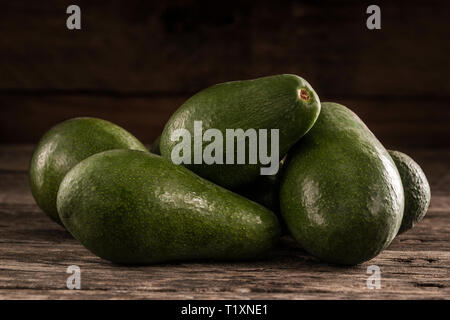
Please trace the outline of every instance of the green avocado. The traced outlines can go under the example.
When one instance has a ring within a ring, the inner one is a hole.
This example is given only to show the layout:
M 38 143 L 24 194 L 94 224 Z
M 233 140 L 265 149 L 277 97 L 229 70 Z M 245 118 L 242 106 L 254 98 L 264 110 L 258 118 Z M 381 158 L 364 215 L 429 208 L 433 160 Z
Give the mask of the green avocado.
M 171 117 L 165 126 L 161 138 L 160 146 L 162 157 L 173 160 L 172 153 L 180 142 L 175 136 L 182 128 L 190 132 L 190 163 L 182 164 L 199 175 L 222 186 L 235 191 L 252 182 L 261 175 L 260 168 L 268 166 L 262 164 L 259 158 L 255 163 L 249 163 L 249 144 L 246 138 L 239 138 L 239 142 L 245 141 L 245 151 L 246 159 L 245 164 L 226 163 L 226 157 L 227 151 L 237 159 L 236 147 L 231 150 L 223 150 L 223 164 L 206 164 L 205 162 L 194 164 L 195 145 L 194 140 L 194 121 L 202 121 L 203 132 L 209 129 L 219 130 L 223 137 L 223 147 L 227 134 L 227 129 L 231 130 L 242 129 L 245 133 L 249 128 L 258 131 L 266 128 L 269 141 L 271 137 L 271 129 L 279 129 L 279 157 L 278 161 L 282 159 L 292 145 L 300 139 L 313 125 L 320 111 L 320 103 L 319 98 L 311 86 L 303 79 L 295 75 L 285 74 L 249 80 L 229 82 L 215 85 L 199 92 L 186 101 Z M 201 151 L 212 142 L 202 142 Z M 262 151 L 258 144 L 256 150 Z M 272 150 L 269 143 L 268 150 Z
M 400 176 L 394 163 L 387 151 L 355 113 L 344 106 L 336 103 L 322 103 L 321 113 L 314 126 L 307 135 L 298 142 L 288 154 L 280 184 L 280 205 L 283 218 L 293 236 L 305 250 L 324 261 L 338 264 L 353 265 L 369 260 L 374 257 L 390 244 L 397 233 L 402 221 L 404 206 L 404 195 Z
M 229 260 L 248 259 L 261 256 L 276 243 L 279 237 L 279 227 L 278 220 L 272 212 L 260 205 L 212 183 L 198 176 L 182 166 L 174 165 L 171 161 L 154 154 L 130 150 L 111 150 L 94 155 L 76 165 L 65 177 L 58 192 L 57 204 L 59 215 L 67 230 L 87 248 L 102 258 L 116 263 L 137 264 L 147 264 L 171 261 L 204 260 Z
M 410 157 L 402 152 L 389 150 L 389 152 L 396 165 L 400 175 L 404 190 L 405 198 L 405 206 L 403 218 L 399 233 L 402 233 L 414 227 L 415 224 L 422 220 L 426 213 L 430 203 L 431 196 L 429 183 L 421 167 Z
M 289 231 L 284 222 L 281 216 L 279 203 L 279 190 L 280 178 L 281 178 L 284 159 L 280 162 L 280 168 L 277 174 L 273 175 L 264 175 L 257 177 L 255 181 L 248 185 L 244 186 L 235 192 L 245 197 L 262 205 L 270 210 L 276 214 L 279 219 L 281 230 L 281 235 L 288 235 Z
M 110 122 L 95 118 L 82 117 L 68 120 L 61 123 L 52 128 L 43 136 L 35 150 L 31 160 L 29 172 L 29 180 L 32 193 L 39 207 L 53 220 L 61 224 L 57 211 L 56 204 L 56 199 L 57 193 L 60 183 L 67 172 L 80 161 L 96 153 L 112 149 L 133 149 L 145 151 L 147 150 L 135 137 L 125 130 L 118 126 Z
M 280 174 L 264 176 L 266 175 L 257 177 L 255 181 L 249 185 L 246 186 L 235 192 L 241 195 L 264 206 L 269 209 L 275 213 L 279 212 L 279 180 Z

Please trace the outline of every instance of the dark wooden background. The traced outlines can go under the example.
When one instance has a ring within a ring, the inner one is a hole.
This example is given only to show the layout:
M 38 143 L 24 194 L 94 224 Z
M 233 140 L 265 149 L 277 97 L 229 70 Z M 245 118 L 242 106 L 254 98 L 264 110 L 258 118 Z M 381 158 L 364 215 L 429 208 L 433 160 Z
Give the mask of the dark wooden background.
M 82 9 L 82 31 L 66 30 L 66 9 L 73 1 L 2 1 L 0 16 L 0 143 L 35 143 L 49 127 L 65 119 L 77 116 L 98 116 L 122 125 L 146 143 L 150 143 L 160 132 L 171 113 L 192 94 L 215 83 L 282 73 L 295 73 L 307 79 L 314 87 L 323 101 L 336 101 L 345 104 L 358 113 L 385 145 L 390 148 L 449 148 L 450 126 L 450 5 L 448 1 L 404 1 L 378 2 L 382 11 L 382 30 L 370 31 L 365 27 L 367 2 L 361 1 L 238 1 L 174 1 L 166 2 L 138 0 L 116 1 L 75 1 Z

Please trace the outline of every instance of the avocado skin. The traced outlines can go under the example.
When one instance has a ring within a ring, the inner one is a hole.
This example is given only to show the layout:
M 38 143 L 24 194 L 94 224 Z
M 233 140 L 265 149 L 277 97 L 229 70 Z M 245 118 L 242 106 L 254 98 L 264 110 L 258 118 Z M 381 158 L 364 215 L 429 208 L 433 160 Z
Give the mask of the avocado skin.
M 280 163 L 280 168 L 277 174 L 273 175 L 264 175 L 257 177 L 255 181 L 250 184 L 245 186 L 236 192 L 241 195 L 249 199 L 262 205 L 270 210 L 275 213 L 275 214 L 279 220 L 281 231 L 281 236 L 289 235 L 289 231 L 283 220 L 280 212 L 279 189 L 280 182 L 284 160 L 284 158 Z
M 397 167 L 400 175 L 404 190 L 405 200 L 405 208 L 402 223 L 398 233 L 400 234 L 414 227 L 414 225 L 422 220 L 425 215 L 430 204 L 431 194 L 429 183 L 421 167 L 410 157 L 402 152 L 390 150 L 388 151 Z
M 50 129 L 41 139 L 33 154 L 30 165 L 29 174 L 29 181 L 32 194 L 38 205 L 51 219 L 60 224 L 61 224 L 57 211 L 56 204 L 57 193 L 60 183 L 67 172 L 80 161 L 96 153 L 112 149 L 133 149 L 145 151 L 147 150 L 134 136 L 122 128 L 110 122 L 95 118 L 82 117 L 71 119 L 63 122 Z
M 199 92 L 186 101 L 171 117 L 165 126 L 161 138 L 160 147 L 162 156 L 171 160 L 171 151 L 179 142 L 170 140 L 171 135 L 176 129 L 185 128 L 191 133 L 191 157 L 193 163 L 194 151 L 193 145 L 194 135 L 194 121 L 203 121 L 203 132 L 211 128 L 219 129 L 223 134 L 225 146 L 226 129 L 261 129 L 267 129 L 269 134 L 271 129 L 279 129 L 279 154 L 281 160 L 292 145 L 300 139 L 313 125 L 320 111 L 320 102 L 319 98 L 311 86 L 303 79 L 295 75 L 285 74 L 250 80 L 229 82 L 215 85 Z M 183 164 L 199 175 L 224 187 L 234 191 L 254 181 L 260 174 L 260 169 L 264 164 L 213 164 Z M 308 102 L 300 99 L 298 90 L 304 88 L 309 94 L 310 98 Z M 210 143 L 204 141 L 203 148 Z M 245 151 L 248 156 L 248 144 Z M 224 159 L 226 153 L 224 149 Z
M 158 136 L 151 145 L 150 148 L 150 152 L 157 155 L 161 155 L 160 148 L 160 142 L 161 136 Z
M 279 174 L 274 175 L 261 176 L 257 177 L 255 181 L 249 185 L 244 186 L 241 190 L 236 192 L 249 199 L 258 203 L 269 209 L 275 213 L 279 212 Z
M 291 233 L 305 250 L 324 261 L 338 264 L 353 265 L 366 261 L 374 257 L 391 243 L 398 231 L 402 220 L 404 205 L 404 194 L 399 174 L 393 161 L 386 150 L 360 119 L 351 110 L 337 103 L 322 103 L 321 113 L 313 128 L 288 154 L 280 186 L 280 205 L 282 215 Z
M 226 260 L 248 259 L 260 256 L 273 246 L 279 238 L 279 225 L 276 217 L 272 212 L 256 203 L 242 197 L 201 178 L 182 166 L 177 166 L 157 155 L 131 150 L 113 150 L 97 154 L 81 162 L 68 173 L 61 184 L 58 194 L 57 204 L 61 220 L 74 237 L 95 254 L 102 258 L 116 263 L 137 264 L 148 264 L 161 262 L 205 259 Z

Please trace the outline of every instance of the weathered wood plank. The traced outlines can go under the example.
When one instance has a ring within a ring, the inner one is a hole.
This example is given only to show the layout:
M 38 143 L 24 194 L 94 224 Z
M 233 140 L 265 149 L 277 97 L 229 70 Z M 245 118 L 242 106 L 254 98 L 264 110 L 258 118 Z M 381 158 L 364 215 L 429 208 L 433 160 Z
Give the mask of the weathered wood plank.
M 19 171 L 27 171 L 29 167 L 29 163 L 33 152 L 36 145 L 32 144 L 16 144 L 10 145 L 0 144 L 0 171 L 4 172 L 6 171 L 10 172 Z
M 450 91 L 447 75 L 450 63 L 449 20 L 449 3 L 445 1 L 410 1 L 406 4 L 382 2 L 382 30 L 368 31 L 365 25 L 367 4 L 355 1 L 338 2 L 332 1 L 280 2 L 266 1 L 212 2 L 185 0 L 174 3 L 131 0 L 127 1 L 94 1 L 81 0 L 76 3 L 82 8 L 82 31 L 70 31 L 65 28 L 66 7 L 71 3 L 57 0 L 35 3 L 15 0 L 4 3 L 0 15 L 0 28 L 5 31 L 0 39 L 0 88 L 8 90 L 38 89 L 83 90 L 110 90 L 126 92 L 193 92 L 215 83 L 281 73 L 297 73 L 303 75 L 324 95 L 393 95 L 436 96 L 449 95 Z M 446 68 L 447 72 L 436 72 Z
M 449 244 L 449 211 L 431 211 L 423 221 L 412 230 L 398 237 L 389 248 L 373 260 L 356 267 L 344 268 L 321 263 L 297 247 L 292 240 L 287 239 L 263 261 L 236 263 L 191 263 L 169 264 L 141 267 L 120 266 L 104 261 L 90 253 L 59 226 L 47 219 L 35 205 L 23 206 L 0 206 L 0 253 L 0 298 L 99 299 L 190 299 L 310 299 L 368 299 L 412 299 L 447 298 L 450 282 L 448 270 L 450 265 Z M 66 267 L 77 264 L 82 270 L 82 291 L 73 292 L 65 289 Z M 365 285 L 367 266 L 375 264 L 382 269 L 382 290 L 368 290 Z
M 7 172 L 5 173 L 0 173 L 0 204 L 15 205 L 19 205 L 23 204 L 27 205 L 31 205 L 35 203 L 32 197 L 28 182 L 28 173 L 23 172 L 21 173 L 11 172 Z
M 450 260 L 448 252 L 438 251 L 425 251 L 403 252 L 386 250 L 373 260 L 355 267 L 338 267 L 322 263 L 294 247 L 285 247 L 271 253 L 270 258 L 258 261 L 235 263 L 187 263 L 134 267 L 114 265 L 96 258 L 79 245 L 68 245 L 72 241 L 68 239 L 62 244 L 45 245 L 25 243 L 7 244 L 10 255 L 3 257 L 0 272 L 0 293 L 5 299 L 17 295 L 23 298 L 32 298 L 36 296 L 46 296 L 52 298 L 119 298 L 123 299 L 138 298 L 199 298 L 206 299 L 291 298 L 299 299 L 304 298 L 392 298 L 405 299 L 444 298 L 448 297 L 450 281 L 448 271 Z M 73 292 L 66 290 L 67 267 L 71 265 L 78 265 L 81 269 L 83 291 Z M 382 278 L 382 290 L 370 290 L 366 288 L 367 268 L 370 264 L 380 266 Z M 0 243 L 1 251 L 5 250 L 5 244 Z M 29 256 L 24 255 L 25 251 L 29 252 Z
M 27 185 L 26 159 L 31 154 L 32 146 L 2 146 L 0 148 L 0 299 L 449 299 L 450 292 L 450 189 L 439 189 L 448 178 L 442 173 L 449 172 L 448 151 L 410 150 L 414 157 L 423 161 L 423 166 L 431 171 L 430 182 L 435 188 L 430 208 L 425 219 L 413 229 L 397 237 L 390 246 L 377 257 L 363 264 L 352 267 L 339 267 L 320 262 L 299 248 L 292 239 L 286 237 L 266 258 L 257 261 L 233 263 L 177 263 L 148 266 L 127 266 L 112 264 L 93 255 L 60 226 L 54 223 L 43 214 L 33 201 Z M 67 290 L 66 285 L 67 275 L 66 270 L 69 265 L 78 265 L 81 269 L 82 290 Z M 371 290 L 366 287 L 368 265 L 378 265 L 381 271 L 381 290 Z
M 10 298 L 14 297 L 29 298 L 43 297 L 56 298 L 166 298 L 233 298 L 372 298 L 445 298 L 449 288 L 449 272 L 450 256 L 448 250 L 448 211 L 443 216 L 433 212 L 416 228 L 398 238 L 414 233 L 436 214 L 441 218 L 435 223 L 446 229 L 447 247 L 428 245 L 414 251 L 398 251 L 391 247 L 376 258 L 359 266 L 346 268 L 321 263 L 298 248 L 291 240 L 287 239 L 263 261 L 236 263 L 189 263 L 169 264 L 141 267 L 118 266 L 104 261 L 88 252 L 62 228 L 44 217 L 35 206 L 29 206 L 27 211 L 1 211 L 0 225 L 2 232 L 0 244 L 1 259 L 0 268 L 0 296 Z M 66 267 L 76 264 L 82 269 L 82 292 L 65 291 Z M 367 265 L 379 265 L 382 273 L 382 290 L 368 290 L 365 285 Z M 404 242 L 403 245 L 414 247 L 418 245 Z

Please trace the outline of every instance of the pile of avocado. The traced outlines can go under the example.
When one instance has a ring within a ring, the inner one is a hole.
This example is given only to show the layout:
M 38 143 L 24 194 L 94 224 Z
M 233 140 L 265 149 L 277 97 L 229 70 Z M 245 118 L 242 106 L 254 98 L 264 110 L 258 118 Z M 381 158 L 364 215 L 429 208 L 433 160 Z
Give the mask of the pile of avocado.
M 295 75 L 278 75 L 253 80 L 237 81 L 215 85 L 192 96 L 169 119 L 160 137 L 149 150 L 130 133 L 113 123 L 95 118 L 74 118 L 56 125 L 42 137 L 33 155 L 29 171 L 31 191 L 39 207 L 52 219 L 63 226 L 90 251 L 102 258 L 116 263 L 139 264 L 197 260 L 247 260 L 261 257 L 276 245 L 281 235 L 290 234 L 304 250 L 324 261 L 344 265 L 353 265 L 372 259 L 388 246 L 397 234 L 410 229 L 424 217 L 430 202 L 430 188 L 424 173 L 416 162 L 402 152 L 386 150 L 358 116 L 345 106 L 335 103 L 321 103 L 314 89 L 303 79 Z M 171 137 L 176 130 L 186 129 L 193 134 L 194 121 L 202 121 L 204 129 L 216 129 L 225 134 L 226 129 L 278 129 L 280 169 L 276 175 L 266 176 L 259 174 L 263 164 L 197 164 L 175 165 L 170 158 L 176 143 Z

